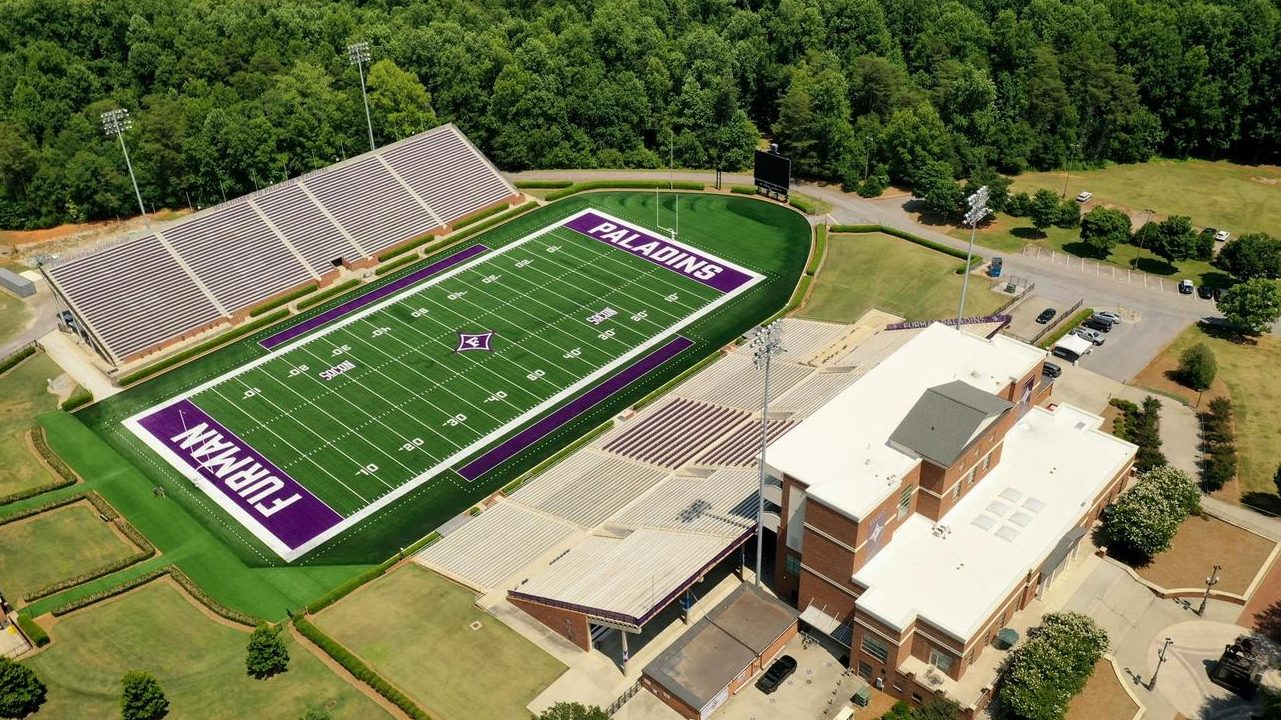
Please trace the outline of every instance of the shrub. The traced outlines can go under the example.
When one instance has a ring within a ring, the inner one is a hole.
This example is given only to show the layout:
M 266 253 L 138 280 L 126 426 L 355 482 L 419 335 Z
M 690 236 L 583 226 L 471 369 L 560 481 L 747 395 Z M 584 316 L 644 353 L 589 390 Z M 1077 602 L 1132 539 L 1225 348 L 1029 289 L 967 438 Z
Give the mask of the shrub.
M 20 664 L 4 656 L 0 656 L 0 717 L 11 718 L 21 718 L 36 712 L 45 699 L 46 687 L 29 667 Z
M 361 284 L 360 278 L 352 278 L 336 284 L 317 293 L 306 299 L 299 302 L 297 307 L 300 311 L 315 306 L 344 293 Z
M 401 268 L 419 259 L 413 255 L 406 255 L 402 257 L 378 267 L 375 271 L 375 276 L 382 276 Z
M 513 185 L 519 189 L 557 189 L 570 187 L 574 182 L 570 180 L 552 180 L 533 179 L 529 180 L 522 180 L 514 182 Z
M 815 239 L 813 251 L 805 269 L 805 274 L 810 275 L 815 275 L 824 257 L 826 246 L 828 229 L 826 225 L 821 224 L 815 227 Z
M 466 238 L 478 234 L 510 219 L 523 214 L 539 206 L 536 201 L 529 201 L 521 205 L 511 209 L 500 215 L 486 219 L 463 230 L 453 233 L 442 243 L 441 247 L 453 244 Z
M 29 603 L 36 600 L 114 573 L 151 557 L 156 550 L 148 543 L 148 547 L 124 558 L 108 563 L 75 576 L 44 585 L 28 592 L 23 595 L 23 600 Z
M 1201 476 L 1203 489 L 1210 491 L 1218 490 L 1237 475 L 1236 441 L 1232 420 L 1232 403 L 1227 397 L 1217 397 L 1209 403 L 1208 412 L 1202 414 L 1202 446 L 1206 453 L 1201 464 Z
M 46 631 L 25 611 L 20 611 L 17 615 L 17 624 L 22 631 L 33 644 L 37 647 L 43 647 L 49 644 L 51 640 Z
M 92 392 L 82 386 L 77 385 L 69 397 L 60 404 L 60 408 L 65 411 L 72 411 L 82 406 L 93 402 L 94 397 Z
M 318 286 L 314 284 L 309 284 L 305 286 L 257 306 L 249 311 L 249 317 L 258 317 L 270 311 L 288 304 L 293 301 L 310 294 L 318 290 Z
M 544 198 L 549 201 L 558 200 L 571 195 L 590 190 L 601 189 L 665 189 L 702 191 L 705 186 L 702 182 L 681 181 L 656 180 L 601 180 L 576 183 L 570 186 L 548 193 Z
M 464 218 L 453 223 L 452 228 L 457 230 L 506 211 L 510 206 L 503 204 L 499 204 Z
M 1070 318 L 1058 325 L 1055 330 L 1048 334 L 1044 339 L 1039 342 L 1040 347 L 1047 349 L 1051 349 L 1055 344 L 1072 330 L 1093 315 L 1095 309 L 1087 307 L 1079 311 Z
M 148 377 L 248 335 L 289 316 L 289 310 L 282 308 L 268 315 L 241 325 L 209 340 L 189 348 L 143 368 L 117 378 L 117 384 L 123 387 Z
M 306 609 L 308 613 L 317 613 L 336 602 L 360 587 L 384 574 L 400 557 L 396 557 L 367 570 L 341 584 L 308 605 Z
M 1043 618 L 1041 626 L 1030 631 L 1027 642 L 1012 651 L 1001 672 L 998 694 L 1002 706 L 1009 709 L 1015 717 L 1031 720 L 1058 720 L 1064 717 L 1069 701 L 1083 689 L 1109 642 L 1107 633 L 1088 617 L 1080 613 L 1049 613 Z
M 168 573 L 172 579 L 180 585 L 187 593 L 214 613 L 230 621 L 253 627 L 261 622 L 258 618 L 227 607 L 215 600 L 206 593 L 179 568 L 171 565 L 166 567 L 163 571 Z
M 1182 382 L 1195 390 L 1202 391 L 1210 387 L 1217 373 L 1217 362 L 1213 351 L 1204 343 L 1197 343 L 1184 351 L 1181 355 L 1177 372 Z
M 74 473 L 47 445 L 43 427 L 36 424 L 31 431 L 31 439 L 36 451 L 57 476 L 56 480 L 46 484 L 28 488 L 0 497 L 0 506 L 38 495 L 75 484 L 79 479 Z
M 85 493 L 75 493 L 37 505 L 0 517 L 0 525 L 7 524 L 28 517 L 61 507 L 78 501 L 85 498 Z
M 1058 212 L 1053 224 L 1057 227 L 1068 229 L 1080 226 L 1081 219 L 1080 206 L 1073 200 L 1066 200 L 1059 204 Z
M 368 685 L 415 720 L 430 720 L 429 716 L 408 697 L 394 687 L 380 675 L 344 647 L 311 623 L 305 617 L 295 616 L 294 622 L 300 633 L 309 640 L 319 647 L 360 681 Z
M 815 200 L 806 196 L 795 193 L 789 194 L 788 204 L 806 214 L 812 215 L 819 213 L 819 208 Z
M 1030 195 L 1026 192 L 1018 192 L 1013 194 L 1008 198 L 1005 209 L 1006 213 L 1014 217 L 1026 217 L 1031 213 L 1032 199 Z
M 1274 475 L 1274 485 L 1277 489 L 1279 495 L 1281 495 L 1281 464 L 1279 464 L 1277 469 Z
M 735 194 L 754 195 L 758 192 L 754 185 L 730 185 L 730 192 Z
M 23 347 L 0 360 L 0 374 L 3 374 L 36 353 L 36 346 L 32 344 Z
M 246 662 L 247 673 L 257 679 L 264 679 L 287 671 L 289 662 L 289 651 L 280 636 L 281 627 L 272 627 L 263 623 L 258 625 L 250 636 L 247 647 Z
M 55 607 L 50 611 L 55 617 L 64 615 L 87 606 L 119 595 L 153 580 L 166 574 L 168 568 L 160 568 L 139 575 L 131 579 L 101 591 L 84 596 Z
M 575 702 L 562 702 L 556 703 L 536 716 L 535 720 L 609 720 L 609 715 L 597 705 L 588 706 Z
M 1178 469 L 1165 465 L 1142 474 L 1135 485 L 1104 511 L 1101 533 L 1113 554 L 1137 564 L 1143 564 L 1168 548 L 1179 526 L 1188 515 L 1199 511 L 1200 491 L 1192 479 Z
M 890 179 L 887 172 L 884 168 L 877 168 L 870 176 L 861 183 L 857 190 L 858 194 L 862 197 L 871 198 L 879 197 L 889 187 Z
M 148 673 L 140 671 L 129 671 L 122 678 L 121 716 L 123 720 L 159 720 L 168 714 L 169 703 L 156 679 Z
M 1122 411 L 1125 420 L 1114 424 L 1114 434 L 1139 446 L 1136 457 L 1135 466 L 1138 471 L 1145 472 L 1167 464 L 1167 460 L 1160 449 L 1162 443 L 1159 431 L 1159 418 L 1161 402 L 1149 395 L 1140 407 L 1131 402 L 1115 398 L 1110 403 Z

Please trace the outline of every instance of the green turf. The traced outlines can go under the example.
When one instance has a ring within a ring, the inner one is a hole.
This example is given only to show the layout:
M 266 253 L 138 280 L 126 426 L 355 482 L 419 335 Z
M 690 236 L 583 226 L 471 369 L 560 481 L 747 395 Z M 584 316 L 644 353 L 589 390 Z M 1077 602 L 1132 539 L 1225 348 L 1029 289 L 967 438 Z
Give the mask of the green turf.
M 1145 163 L 1115 165 L 1096 170 L 1071 172 L 1067 184 L 1067 197 L 1072 198 L 1085 189 L 1094 194 L 1093 202 L 1126 209 L 1140 219 L 1146 209 L 1154 209 L 1157 220 L 1172 215 L 1188 215 L 1197 227 L 1212 226 L 1238 235 L 1249 232 L 1268 232 L 1274 235 L 1281 234 L 1281 167 L 1240 165 L 1222 161 L 1186 160 L 1156 160 Z M 1057 193 L 1063 193 L 1065 174 L 1061 172 L 1036 173 L 1028 172 L 1013 178 L 1012 192 L 1023 191 L 1033 194 L 1038 188 L 1048 188 Z
M 357 591 L 314 618 L 318 626 L 368 662 L 385 677 L 419 702 L 429 713 L 445 720 L 469 720 L 473 718 L 527 718 L 526 706 L 565 670 L 565 666 L 496 619 L 475 607 L 473 593 L 411 563 Z M 471 629 L 472 622 L 481 622 L 480 630 Z
M 7 292 L 0 289 L 0 343 L 10 339 L 25 327 L 31 316 L 30 311 L 25 303 Z
M 255 342 L 285 324 L 255 334 L 223 350 L 201 358 L 70 416 L 59 412 L 42 418 L 52 445 L 158 547 L 220 603 L 274 620 L 408 545 L 638 399 L 786 304 L 810 250 L 810 228 L 801 215 L 778 205 L 744 197 L 684 193 L 680 203 L 681 240 L 766 275 L 767 280 L 711 316 L 681 331 L 697 344 L 666 365 L 470 485 L 461 493 L 453 482 L 423 484 L 364 524 L 287 567 L 122 427 L 119 421 L 264 353 Z M 655 224 L 655 195 L 651 192 L 605 192 L 578 195 L 530 213 L 468 240 L 499 247 L 589 206 L 648 227 Z M 674 223 L 674 194 L 661 194 L 660 225 Z M 435 260 L 437 256 L 361 288 L 367 290 Z M 96 587 L 92 584 L 83 590 L 48 598 L 48 607 Z M 286 322 L 299 322 L 347 298 L 340 298 Z M 152 488 L 158 484 L 166 490 L 165 498 L 153 497 Z
M 247 676 L 244 661 L 248 632 L 227 627 L 206 617 L 172 585 L 157 580 L 133 592 L 60 619 L 50 632 L 55 643 L 26 662 L 48 687 L 47 701 L 36 718 L 119 718 L 120 677 L 129 670 L 144 670 L 155 675 L 171 704 L 168 717 L 237 720 L 244 718 L 275 718 L 294 720 L 310 709 L 325 709 L 334 720 L 389 717 L 378 705 L 338 677 L 305 648 L 289 638 L 290 665 L 287 672 L 264 681 Z
M 72 577 L 130 556 L 138 550 L 133 545 L 114 533 L 108 523 L 103 522 L 94 508 L 85 501 L 44 513 L 0 527 L 0 588 L 9 598 L 15 598 L 47 584 Z
M 32 426 L 36 415 L 57 408 L 57 397 L 47 391 L 46 380 L 61 375 L 63 371 L 43 353 L 38 353 L 0 377 L 0 496 L 6 495 L 52 482 L 54 478 L 36 459 L 27 447 L 25 436 Z
M 871 308 L 879 308 L 913 320 L 955 317 L 963 278 L 955 273 L 959 261 L 947 255 L 882 233 L 829 234 L 825 259 L 817 275 L 810 298 L 799 314 L 805 318 L 851 323 Z M 1004 297 L 990 291 L 990 280 L 978 275 L 971 275 L 967 296 L 965 315 L 985 315 L 993 311 L 1005 301 Z

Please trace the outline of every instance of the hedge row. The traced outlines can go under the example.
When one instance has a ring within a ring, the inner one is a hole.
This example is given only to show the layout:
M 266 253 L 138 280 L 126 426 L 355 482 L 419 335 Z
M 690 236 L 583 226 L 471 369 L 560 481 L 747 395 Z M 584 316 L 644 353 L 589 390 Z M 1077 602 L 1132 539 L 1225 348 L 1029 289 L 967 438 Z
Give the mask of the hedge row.
M 351 289 L 361 284 L 360 278 L 351 278 L 347 280 L 336 284 L 304 300 L 299 302 L 297 307 L 300 311 L 317 305 L 346 292 Z
M 516 188 L 521 189 L 557 189 L 570 187 L 574 181 L 566 180 L 551 180 L 533 179 L 531 180 L 521 180 L 513 183 Z
M 34 343 L 23 347 L 0 360 L 0 375 L 11 369 L 29 357 L 35 354 L 37 349 Z
M 523 214 L 537 207 L 539 202 L 531 200 L 521 205 L 514 207 L 502 214 L 486 219 L 452 235 L 447 238 L 445 245 L 452 244 L 468 237 L 475 235 L 510 219 Z
M 84 496 L 107 521 L 114 521 L 120 517 L 118 512 L 99 494 L 95 491 L 86 491 Z
M 1233 426 L 1233 408 L 1229 398 L 1220 396 L 1213 399 L 1209 404 L 1209 411 L 1201 414 L 1202 426 L 1202 449 L 1205 453 L 1201 465 L 1201 486 L 1207 491 L 1214 491 L 1220 489 L 1237 474 L 1238 462 L 1236 447 L 1236 437 Z
M 126 386 L 141 380 L 252 333 L 289 316 L 289 309 L 280 309 L 270 314 L 243 324 L 209 340 L 189 348 L 150 365 L 117 378 L 117 385 Z
M 818 214 L 819 208 L 816 200 L 799 194 L 790 194 L 788 201 L 789 205 L 807 214 Z
M 440 237 L 439 235 L 431 234 L 427 234 L 417 238 L 412 241 L 385 251 L 375 256 L 377 261 L 381 263 L 401 255 L 411 252 Z
M 23 600 L 29 603 L 39 599 L 100 578 L 119 571 L 151 557 L 155 554 L 154 546 L 147 542 L 147 549 L 141 550 L 129 556 L 106 564 L 72 577 L 50 583 L 32 590 L 23 595 Z
M 730 185 L 730 192 L 735 194 L 754 195 L 758 192 L 754 185 Z
M 8 524 L 35 515 L 65 506 L 83 499 L 87 496 L 82 492 L 69 495 L 37 505 L 0 517 L 0 525 Z
M 548 193 L 545 199 L 549 201 L 554 201 L 578 193 L 590 190 L 619 188 L 620 189 L 665 189 L 702 191 L 705 187 L 704 183 L 691 181 L 680 181 L 670 182 L 666 180 L 599 180 L 572 184 L 565 188 Z
M 37 647 L 44 647 L 50 643 L 50 638 L 46 631 L 25 611 L 20 611 L 17 615 L 17 623 L 19 627 L 31 642 Z
M 155 569 L 119 584 L 98 592 L 90 594 L 55 607 L 50 612 L 55 616 L 61 616 L 95 603 L 114 597 L 151 581 L 166 574 L 169 570 L 168 566 Z
M 1094 308 L 1084 308 L 1070 318 L 1047 336 L 1039 345 L 1044 349 L 1052 349 L 1057 342 L 1083 322 L 1089 319 L 1094 313 Z
M 430 716 L 411 699 L 393 686 L 380 675 L 340 644 L 334 640 L 302 616 L 296 616 L 293 621 L 300 633 L 323 650 L 355 677 L 372 688 L 415 720 L 431 720 Z
M 387 263 L 376 269 L 375 276 L 381 276 L 403 267 L 419 259 L 416 255 L 405 255 L 405 256 Z
M 165 569 L 174 581 L 178 583 L 185 591 L 203 605 L 216 614 L 228 620 L 251 627 L 256 627 L 261 621 L 260 619 L 227 607 L 212 598 L 198 585 L 193 581 L 177 566 L 169 565 Z
M 799 282 L 792 297 L 782 314 L 786 314 L 800 307 L 807 295 L 810 286 L 814 280 L 814 276 L 810 275 L 804 275 Z
M 306 608 L 306 612 L 314 614 L 331 605 L 365 584 L 381 576 L 397 562 L 401 559 L 398 554 L 376 566 L 365 571 L 334 588 L 318 599 L 309 604 Z
M 305 286 L 260 305 L 250 310 L 249 317 L 257 317 L 277 308 L 288 304 L 292 301 L 310 294 L 318 290 L 319 286 L 313 284 L 309 284 Z
M 77 385 L 76 389 L 60 404 L 60 408 L 65 411 L 71 411 L 94 401 L 93 393 L 82 386 Z
M 452 228 L 457 230 L 503 212 L 509 207 L 504 204 L 500 204 L 475 214 L 453 223 Z
M 48 446 L 43 427 L 38 425 L 32 428 L 31 433 L 32 445 L 59 478 L 53 482 L 8 494 L 0 497 L 0 505 L 4 505 L 75 484 L 79 479 L 65 463 Z
M 815 275 L 824 257 L 827 241 L 827 226 L 820 224 L 815 229 L 815 242 L 813 251 L 805 269 L 805 274 L 811 276 Z

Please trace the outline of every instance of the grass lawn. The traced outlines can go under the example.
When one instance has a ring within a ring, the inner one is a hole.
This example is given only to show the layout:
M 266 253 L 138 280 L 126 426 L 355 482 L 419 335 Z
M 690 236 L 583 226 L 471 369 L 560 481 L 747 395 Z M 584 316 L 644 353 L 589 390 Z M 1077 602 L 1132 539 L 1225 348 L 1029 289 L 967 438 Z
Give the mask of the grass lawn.
M 1130 720 L 1139 708 L 1126 692 L 1116 674 L 1110 661 L 1106 659 L 1101 659 L 1096 663 L 1093 673 L 1081 693 L 1069 701 L 1065 720 Z
M 1208 333 L 1198 324 L 1186 330 L 1136 378 L 1138 383 L 1181 396 L 1195 403 L 1195 393 L 1164 378 L 1166 370 L 1177 367 L 1179 355 L 1187 348 L 1199 342 L 1205 342 L 1215 353 L 1219 368 L 1216 386 L 1221 381 L 1233 400 L 1239 467 L 1238 476 L 1242 499 L 1275 512 L 1279 505 L 1272 477 L 1281 459 L 1281 388 L 1275 381 L 1276 370 L 1281 367 L 1281 339 L 1268 334 L 1242 343 L 1216 332 Z M 1202 401 L 1202 408 L 1213 393 L 1213 387 Z
M 1184 521 L 1177 532 L 1170 549 L 1154 558 L 1150 564 L 1136 570 L 1142 578 L 1167 589 L 1204 587 L 1204 581 L 1215 563 L 1223 565 L 1216 590 L 1243 596 L 1267 560 L 1274 547 L 1273 542 L 1216 518 L 1205 515 L 1190 517 Z
M 30 317 L 30 312 L 26 304 L 6 291 L 0 290 L 0 342 L 7 340 L 25 328 Z
M 1149 208 L 1155 210 L 1157 220 L 1172 215 L 1188 215 L 1197 227 L 1211 226 L 1231 231 L 1234 236 L 1250 232 L 1268 232 L 1275 235 L 1281 232 L 1281 167 L 1239 165 L 1226 162 L 1155 160 L 1147 163 L 1116 165 L 1101 169 L 1069 173 L 1066 196 L 1072 198 L 1084 189 L 1095 193 L 1093 201 L 1125 209 L 1137 215 Z M 1065 175 L 1062 171 L 1042 173 L 1025 173 L 1013 178 L 1012 192 L 1024 191 L 1030 194 L 1041 188 L 1049 188 L 1057 194 L 1063 192 Z
M 42 718 L 119 718 L 120 677 L 128 670 L 145 670 L 155 675 L 171 704 L 168 717 L 237 720 L 241 718 L 278 718 L 292 720 L 312 708 L 325 709 L 334 720 L 388 717 L 378 705 L 329 670 L 316 656 L 289 638 L 290 665 L 287 672 L 264 681 L 256 680 L 246 674 L 244 661 L 248 632 L 228 627 L 205 616 L 170 582 L 157 580 L 127 594 L 59 619 L 49 631 L 55 643 L 26 662 L 48 686 L 48 700 L 37 715 Z
M 36 459 L 27 447 L 25 436 L 32 426 L 36 415 L 56 409 L 58 399 L 46 390 L 46 380 L 61 375 L 63 371 L 43 353 L 38 353 L 0 377 L 0 496 L 52 482 L 54 478 Z
M 818 274 L 809 300 L 799 313 L 802 318 L 851 323 L 873 306 L 913 320 L 955 317 L 963 278 L 954 272 L 964 261 L 880 232 L 855 234 L 833 234 L 829 236 L 826 257 Z M 967 294 L 966 315 L 984 315 L 996 309 L 1005 301 L 1004 297 L 990 291 L 991 281 L 979 275 L 971 275 Z
M 14 601 L 25 593 L 49 583 L 69 578 L 124 558 L 137 551 L 133 545 L 114 533 L 109 524 L 102 521 L 94 508 L 87 501 L 66 506 L 0 527 L 0 588 Z
M 527 717 L 525 706 L 566 669 L 561 663 L 494 618 L 474 607 L 473 593 L 417 565 L 409 564 L 361 589 L 317 615 L 316 625 L 352 650 L 404 691 L 414 697 L 429 713 L 447 720 Z M 478 631 L 469 626 L 476 620 L 483 624 Z

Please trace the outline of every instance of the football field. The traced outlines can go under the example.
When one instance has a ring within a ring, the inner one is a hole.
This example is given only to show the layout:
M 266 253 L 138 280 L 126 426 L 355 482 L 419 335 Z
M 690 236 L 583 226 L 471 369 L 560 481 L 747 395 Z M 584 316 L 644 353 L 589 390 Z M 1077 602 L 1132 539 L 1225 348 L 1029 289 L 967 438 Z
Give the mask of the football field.
M 711 314 L 764 279 L 760 274 L 590 208 L 496 249 L 475 244 L 400 281 L 260 341 L 268 353 L 127 418 L 124 425 L 284 560 L 294 560 L 425 483 L 468 484 L 620 389 L 662 365 L 691 344 L 678 333 L 688 325 Z

